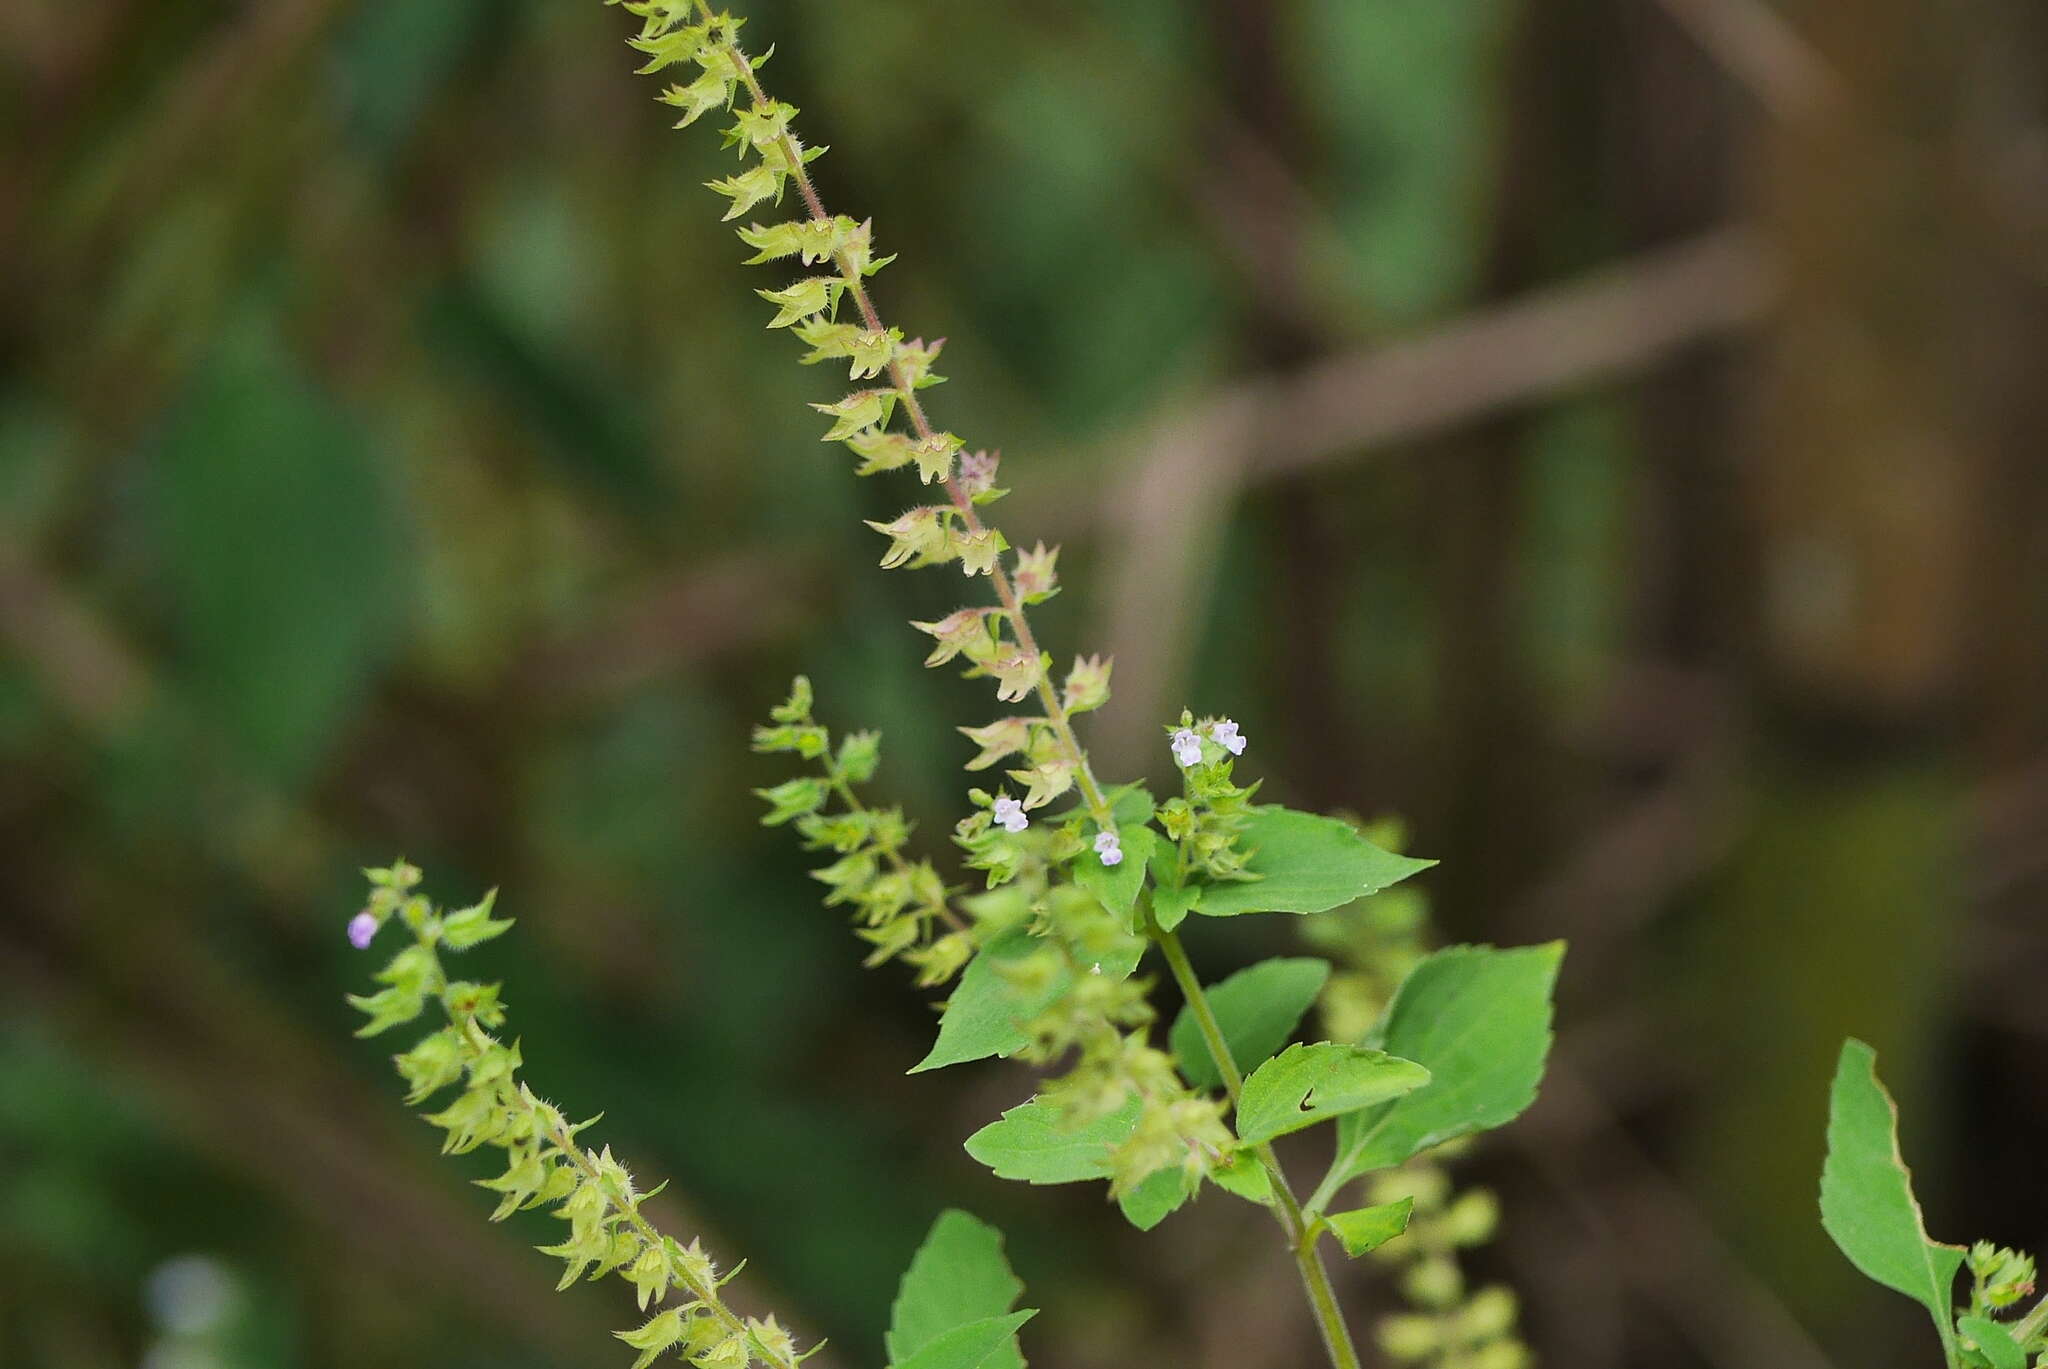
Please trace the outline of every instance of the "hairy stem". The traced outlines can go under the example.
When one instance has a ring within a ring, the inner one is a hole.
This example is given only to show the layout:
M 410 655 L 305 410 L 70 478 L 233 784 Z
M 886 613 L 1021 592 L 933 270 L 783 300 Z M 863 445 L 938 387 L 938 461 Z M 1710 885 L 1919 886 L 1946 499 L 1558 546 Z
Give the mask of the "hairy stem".
M 1036 689 L 1045 716 L 1075 768 L 1076 781 L 1092 819 L 1105 830 L 1114 827 L 1111 811 L 1067 712 L 1048 676 L 1041 670 Z M 1035 661 L 1043 657 L 1023 604 L 999 559 L 989 572 L 997 598 L 1011 624 L 1020 649 Z M 804 161 L 802 145 L 793 132 L 783 132 L 780 147 L 810 219 L 819 222 L 831 221 Z M 857 262 L 844 250 L 835 256 L 849 298 L 853 301 L 864 325 L 872 332 L 886 332 Z M 937 434 L 900 361 L 892 360 L 888 368 L 892 386 L 919 440 L 930 441 Z M 943 484 L 948 498 L 971 535 L 987 530 L 971 497 L 955 477 L 948 475 Z M 770 102 L 747 55 L 734 43 L 729 50 L 756 109 L 765 109 Z M 699 16 L 709 23 L 715 16 L 707 0 L 698 0 Z
M 2010 1332 L 2014 1341 L 2024 1348 L 2030 1340 L 2048 1328 L 2048 1295 L 2044 1295 L 2020 1320 L 2012 1325 Z
M 1358 1369 L 1360 1362 L 1318 1248 L 1319 1230 L 1305 1217 L 1272 1146 L 1268 1143 L 1253 1148 L 1266 1172 L 1276 1200 L 1275 1216 L 1284 1230 L 1331 1363 L 1338 1369 Z M 1159 929 L 1155 922 L 1150 929 L 1193 1016 L 1234 1105 L 1241 1094 L 1242 1079 L 1215 1013 L 1176 933 Z
M 1360 1364 L 1317 1247 L 1317 1231 L 1305 1217 L 1270 1144 L 1254 1148 L 1268 1176 L 1275 1198 L 1275 1216 L 1285 1232 L 1333 1369 L 1359 1369 Z M 1113 814 L 1068 711 L 1046 672 L 1040 668 L 1035 689 L 1045 717 L 1074 771 L 1074 777 L 1092 821 L 1105 830 L 1114 830 Z M 1211 1008 L 1175 933 L 1151 929 L 1198 1022 L 1234 1104 L 1243 1083 Z M 1010 624 L 1020 650 L 1036 663 L 1044 657 L 1012 579 L 998 559 L 989 572 L 997 599 Z M 801 142 L 787 129 L 779 137 L 781 153 L 810 218 L 815 222 L 832 221 L 807 170 Z M 887 332 L 854 255 L 844 249 L 835 255 L 846 297 L 851 299 L 864 326 L 873 333 Z M 937 434 L 901 361 L 892 359 L 887 367 L 892 388 L 913 430 L 922 442 L 931 442 Z M 971 536 L 987 530 L 969 493 L 951 473 L 943 481 L 948 499 Z M 728 49 L 756 110 L 766 110 L 771 104 L 747 55 L 734 43 Z M 695 0 L 700 17 L 709 24 L 715 17 L 708 0 Z M 843 798 L 850 798 L 850 787 L 833 780 Z

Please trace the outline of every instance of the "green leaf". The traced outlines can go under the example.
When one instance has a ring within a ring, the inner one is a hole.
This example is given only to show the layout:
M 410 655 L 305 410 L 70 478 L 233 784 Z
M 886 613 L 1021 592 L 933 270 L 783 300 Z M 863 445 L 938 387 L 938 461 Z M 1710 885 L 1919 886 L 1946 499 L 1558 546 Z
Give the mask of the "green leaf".
M 944 1335 L 981 1321 L 1007 1315 L 1024 1289 L 1004 1257 L 1002 1233 L 961 1210 L 947 1210 L 939 1216 L 902 1277 L 885 1340 L 886 1355 L 892 1364 L 909 1358 Z M 980 1369 L 1022 1369 L 1023 1360 L 1013 1340 L 979 1362 Z
M 1202 891 L 1200 885 L 1188 885 L 1176 888 L 1155 888 L 1153 896 L 1153 915 L 1161 930 L 1168 932 L 1175 930 L 1190 913 L 1199 909 Z
M 1005 1112 L 1000 1120 L 982 1128 L 964 1142 L 967 1152 L 1001 1178 L 1041 1185 L 1077 1182 L 1110 1176 L 1110 1151 L 1129 1138 L 1137 1124 L 1141 1104 L 1134 1097 L 1117 1111 L 1078 1128 L 1066 1127 L 1060 1109 L 1037 1098 Z
M 1104 866 L 1093 850 L 1086 850 L 1073 861 L 1074 882 L 1093 893 L 1108 911 L 1130 931 L 1138 930 L 1134 914 L 1137 897 L 1144 884 L 1148 863 L 1155 848 L 1156 834 L 1149 827 L 1119 823 L 1118 835 L 1125 858 L 1115 866 Z
M 1896 1107 L 1876 1077 L 1874 1049 L 1852 1038 L 1843 1045 L 1831 1091 L 1826 1154 L 1820 1193 L 1822 1224 L 1842 1252 L 1866 1276 L 1921 1303 L 1931 1313 L 1951 1364 L 1956 1358 L 1951 1325 L 1953 1286 L 1964 1256 L 1962 1248 L 1929 1240 L 1898 1145 Z
M 1348 1255 L 1354 1258 L 1367 1253 L 1404 1232 L 1408 1226 L 1414 1201 L 1411 1196 L 1394 1202 L 1372 1206 L 1327 1216 L 1323 1221 L 1339 1239 Z
M 993 1357 L 1014 1346 L 1016 1330 L 1037 1313 L 1032 1309 L 998 1317 L 985 1318 L 954 1329 L 936 1338 L 906 1359 L 892 1362 L 890 1369 L 983 1369 L 1005 1362 Z
M 1239 1073 L 1256 1069 L 1284 1045 L 1320 993 L 1330 974 L 1330 964 L 1318 958 L 1277 958 L 1243 969 L 1205 991 Z M 1224 1086 L 1192 1013 L 1184 1006 L 1171 1028 L 1169 1043 L 1185 1078 L 1196 1089 L 1217 1089 Z
M 1179 926 L 1200 899 L 1202 886 L 1198 884 L 1180 884 L 1179 851 L 1178 845 L 1165 839 L 1154 842 L 1149 862 L 1152 887 L 1150 895 L 1152 917 L 1162 931 L 1171 932 Z
M 1534 1099 L 1551 1042 L 1551 995 L 1565 946 L 1560 942 L 1504 950 L 1481 946 L 1448 947 L 1423 960 L 1404 980 L 1367 1042 L 1429 1068 L 1433 1082 L 1387 1107 L 1354 1114 L 1340 1122 L 1337 1155 L 1309 1207 L 1320 1211 L 1344 1182 L 1372 1170 L 1399 1164 L 1420 1151 L 1456 1137 L 1502 1125 L 1521 1113 Z
M 1990 1362 L 1992 1369 L 2027 1369 L 2028 1357 L 2004 1325 L 1983 1317 L 1964 1316 L 1958 1320 L 1958 1330 L 1974 1344 Z
M 1337 1043 L 1294 1044 L 1255 1070 L 1245 1081 L 1237 1107 L 1237 1133 L 1246 1143 L 1257 1144 L 1322 1121 L 1412 1093 L 1430 1080 L 1430 1071 L 1417 1063 L 1376 1050 Z
M 1253 808 L 1240 837 L 1241 847 L 1252 854 L 1247 869 L 1263 878 L 1246 882 L 1222 882 L 1205 885 L 1193 911 L 1206 916 L 1223 917 L 1262 912 L 1315 913 L 1338 907 L 1386 888 L 1436 863 L 1385 851 L 1364 838 L 1347 822 L 1271 805 Z
M 1117 1200 L 1122 1213 L 1133 1226 L 1142 1231 L 1150 1231 L 1192 1196 L 1195 1186 L 1190 1182 L 1184 1165 L 1174 1164 L 1154 1173 L 1133 1188 L 1119 1195 Z
M 1021 960 L 1042 948 L 1042 943 L 1020 927 L 1001 934 L 980 951 L 962 974 L 942 1014 L 938 1037 L 927 1056 L 908 1072 L 916 1073 L 993 1056 L 1009 1056 L 1028 1042 L 1019 1024 L 1041 1013 L 1067 991 L 1072 981 L 1071 971 L 1062 965 L 1040 992 L 1021 996 L 999 968 L 1005 962 Z

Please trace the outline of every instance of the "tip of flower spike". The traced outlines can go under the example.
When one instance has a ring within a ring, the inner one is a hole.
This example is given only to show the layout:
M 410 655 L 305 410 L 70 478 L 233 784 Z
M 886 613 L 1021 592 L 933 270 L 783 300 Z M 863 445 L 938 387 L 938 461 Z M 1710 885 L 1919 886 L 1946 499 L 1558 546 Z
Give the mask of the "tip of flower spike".
M 356 913 L 347 926 L 347 937 L 352 946 L 359 950 L 367 949 L 381 925 L 375 915 L 367 911 Z

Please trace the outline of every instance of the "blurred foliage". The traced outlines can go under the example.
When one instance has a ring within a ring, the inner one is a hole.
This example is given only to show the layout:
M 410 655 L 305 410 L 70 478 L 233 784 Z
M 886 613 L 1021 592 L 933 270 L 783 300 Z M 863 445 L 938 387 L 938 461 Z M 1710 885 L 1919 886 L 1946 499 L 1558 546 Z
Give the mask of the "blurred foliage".
M 1204 1311 L 1203 1282 L 1277 1253 L 1213 1203 L 1183 1214 L 1163 1256 L 1091 1201 L 996 1183 L 958 1145 L 1027 1090 L 1002 1066 L 959 1084 L 901 1077 L 929 1044 L 931 1013 L 902 979 L 860 975 L 857 950 L 773 835 L 755 828 L 747 724 L 802 667 L 843 725 L 884 729 L 894 792 L 935 842 L 960 809 L 958 723 L 980 720 L 975 689 L 919 670 L 906 620 L 953 607 L 931 577 L 880 577 L 859 519 L 896 511 L 814 440 L 820 376 L 787 364 L 701 184 L 724 168 L 705 140 L 671 136 L 603 6 L 518 0 L 12 1 L 0 17 L 0 1139 L 0 1364 L 62 1368 L 613 1364 L 606 1294 L 544 1300 L 548 1270 L 434 1159 L 339 1003 L 360 969 L 341 936 L 362 867 L 404 852 L 467 895 L 498 884 L 524 935 L 489 961 L 528 1030 L 530 1077 L 571 1109 L 599 1110 L 641 1174 L 675 1177 L 674 1211 L 852 1365 L 874 1361 L 894 1280 L 938 1209 L 957 1204 L 999 1224 L 1043 1314 L 1027 1332 L 1036 1365 L 1224 1364 L 1257 1299 Z M 1825 1066 L 1805 1044 L 1764 1078 L 1781 1021 L 1804 1044 L 1870 1034 L 1912 1096 L 1938 1050 L 1963 1054 L 1948 1147 L 2048 1133 L 2021 970 L 2042 964 L 2037 860 L 2044 806 L 2015 776 L 2048 745 L 2031 642 L 2048 641 L 2048 484 L 2016 460 L 1980 487 L 2014 533 L 1967 663 L 2006 703 L 1989 750 L 1962 734 L 1970 695 L 1898 719 L 1784 698 L 1753 635 L 1763 537 L 1741 513 L 1737 367 L 1716 350 L 1654 379 L 1248 487 L 1231 509 L 1183 686 L 1270 739 L 1271 794 L 1415 817 L 1415 849 L 1443 858 L 1451 935 L 1592 944 L 1564 1003 L 1565 1057 L 1616 1115 L 1565 1105 L 1484 1163 L 1512 1218 L 1496 1275 L 1522 1288 L 1531 1343 L 1557 1363 L 1797 1363 L 1795 1323 L 1727 1251 L 1749 1170 L 1712 1171 L 1730 1117 L 1771 1193 L 1817 1171 Z M 948 342 L 947 423 L 1003 451 L 1022 509 L 1085 532 L 1142 427 L 1190 394 L 1430 325 L 1740 207 L 1725 163 L 1767 138 L 1714 63 L 1649 4 L 1139 1 L 1016 7 L 802 1 L 754 6 L 749 33 L 804 116 L 830 202 L 873 217 L 902 262 L 880 282 L 893 319 Z M 1986 164 L 2022 167 L 2041 125 L 2025 0 L 1963 21 L 2020 100 Z M 1625 1247 L 1645 1197 L 1596 1156 L 1618 1143 L 1691 1186 L 1668 1282 Z M 1874 1312 L 1821 1271 L 1796 1286 L 1793 1312 L 1858 1363 L 1905 1363 Z M 1964 1178 L 1925 1186 L 2004 1241 L 2033 1244 L 2048 1210 Z M 1962 296 L 2003 356 L 2039 358 L 2034 284 Z M 1081 539 L 1044 623 L 1060 649 L 1100 649 L 1086 587 L 1104 554 Z M 1976 418 L 2037 458 L 2047 428 L 1993 365 Z M 1292 947 L 1283 928 L 1202 928 L 1204 977 Z M 1742 1237 L 1758 1269 L 1813 1268 L 1820 1233 L 1786 1218 Z M 1671 793 L 1689 803 L 1646 856 L 1629 821 Z M 2004 841 L 1965 888 L 1953 855 L 1977 820 Z M 1828 971 L 1842 937 L 1912 983 Z M 1756 973 L 1787 902 L 1798 953 Z M 1759 812 L 1778 835 L 1713 876 Z M 1952 975 L 1977 975 L 1976 1016 L 1955 1019 Z M 415 1265 L 369 1254 L 380 1238 L 423 1252 Z M 1276 310 L 1313 336 L 1274 348 Z

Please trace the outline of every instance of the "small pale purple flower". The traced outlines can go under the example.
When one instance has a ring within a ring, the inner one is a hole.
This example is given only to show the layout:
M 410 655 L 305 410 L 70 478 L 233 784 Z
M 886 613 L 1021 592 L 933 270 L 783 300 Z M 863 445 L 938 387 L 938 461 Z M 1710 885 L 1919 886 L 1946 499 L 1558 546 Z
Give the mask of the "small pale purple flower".
M 1092 846 L 1105 867 L 1112 867 L 1121 863 L 1123 856 L 1118 833 L 1113 829 L 1099 832 Z
M 995 799 L 992 806 L 992 815 L 996 823 L 1011 833 L 1021 832 L 1029 825 L 1029 819 L 1020 802 L 1007 796 L 1002 796 Z
M 367 949 L 381 925 L 375 915 L 366 910 L 355 915 L 347 925 L 347 935 L 351 944 L 358 950 Z
M 1174 733 L 1171 740 L 1171 747 L 1176 763 L 1185 768 L 1201 763 L 1202 753 L 1200 739 L 1192 729 L 1182 728 Z
M 1231 720 L 1225 719 L 1214 724 L 1211 729 L 1211 738 L 1233 756 L 1241 755 L 1246 747 L 1246 739 L 1240 735 L 1238 724 Z

